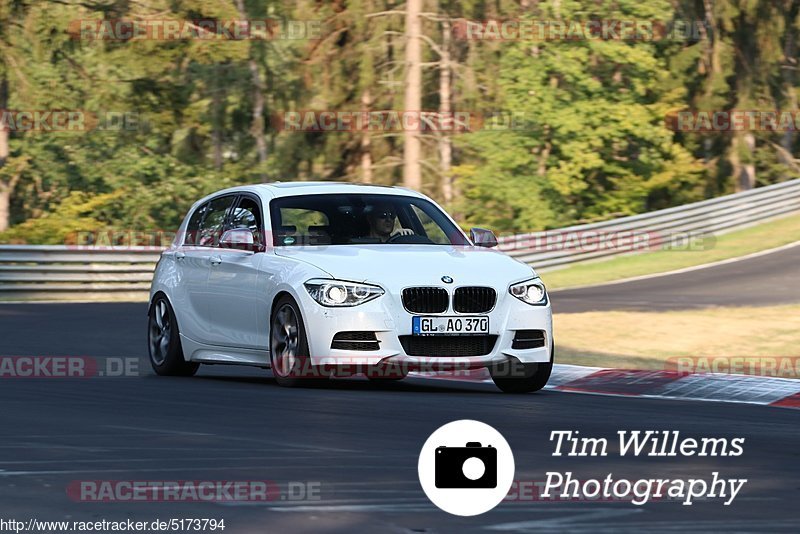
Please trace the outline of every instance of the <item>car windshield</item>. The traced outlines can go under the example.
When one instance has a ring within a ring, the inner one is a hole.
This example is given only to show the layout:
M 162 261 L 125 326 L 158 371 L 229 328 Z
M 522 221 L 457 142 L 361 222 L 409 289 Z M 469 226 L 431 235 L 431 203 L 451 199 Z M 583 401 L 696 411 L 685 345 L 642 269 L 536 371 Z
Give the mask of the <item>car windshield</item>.
M 270 202 L 270 210 L 275 246 L 393 244 L 456 245 L 469 245 L 468 241 L 458 227 L 432 203 L 424 199 L 410 196 L 370 194 L 318 194 L 276 198 Z

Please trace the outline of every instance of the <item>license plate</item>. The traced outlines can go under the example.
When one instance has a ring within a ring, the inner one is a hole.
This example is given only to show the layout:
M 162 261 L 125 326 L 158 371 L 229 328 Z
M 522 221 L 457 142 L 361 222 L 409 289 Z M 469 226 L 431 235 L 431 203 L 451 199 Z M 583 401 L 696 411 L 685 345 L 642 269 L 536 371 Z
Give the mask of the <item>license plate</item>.
M 420 316 L 416 316 L 412 318 L 412 331 L 413 335 L 449 335 L 472 334 L 489 334 L 489 316 L 475 316 L 471 317 L 463 316 L 424 317 Z

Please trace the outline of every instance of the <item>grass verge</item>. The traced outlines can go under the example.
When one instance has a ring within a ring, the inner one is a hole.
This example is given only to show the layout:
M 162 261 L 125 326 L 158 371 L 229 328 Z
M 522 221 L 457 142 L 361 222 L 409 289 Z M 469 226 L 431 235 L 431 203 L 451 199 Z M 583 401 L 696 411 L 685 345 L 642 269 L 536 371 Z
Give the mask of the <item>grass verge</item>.
M 737 257 L 784 245 L 800 239 L 800 214 L 795 214 L 717 237 L 704 240 L 707 247 L 702 250 L 666 250 L 634 254 L 580 264 L 561 269 L 543 273 L 542 277 L 549 288 L 554 289 L 601 283 L 633 277 L 685 268 Z
M 738 365 L 734 359 L 762 357 L 770 361 L 781 358 L 782 377 L 800 379 L 800 305 L 750 308 L 714 308 L 697 310 L 658 312 L 614 311 L 567 314 L 555 314 L 554 319 L 557 363 L 637 369 L 668 369 L 671 358 L 701 358 L 698 370 L 714 359 L 723 364 Z M 749 374 L 746 367 L 734 372 Z

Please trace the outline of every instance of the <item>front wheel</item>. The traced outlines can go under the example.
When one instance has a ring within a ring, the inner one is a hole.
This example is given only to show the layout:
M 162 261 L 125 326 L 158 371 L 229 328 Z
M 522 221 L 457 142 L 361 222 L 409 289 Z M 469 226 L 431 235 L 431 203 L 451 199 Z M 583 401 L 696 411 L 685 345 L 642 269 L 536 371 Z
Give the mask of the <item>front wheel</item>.
M 510 362 L 493 367 L 489 369 L 493 381 L 500 390 L 506 393 L 527 393 L 539 391 L 546 385 L 550 377 L 552 371 L 554 354 L 554 346 L 551 344 L 551 357 L 550 362 L 530 363 L 522 363 L 518 361 Z
M 270 358 L 273 375 L 279 386 L 292 387 L 308 385 L 308 379 L 317 374 L 311 364 L 307 339 L 301 313 L 297 304 L 290 296 L 284 296 L 274 305 L 270 325 Z
M 200 364 L 185 361 L 180 342 L 180 334 L 174 312 L 168 300 L 162 295 L 158 295 L 154 299 L 149 311 L 148 330 L 148 346 L 151 365 L 157 374 L 163 376 L 193 376 L 197 371 Z

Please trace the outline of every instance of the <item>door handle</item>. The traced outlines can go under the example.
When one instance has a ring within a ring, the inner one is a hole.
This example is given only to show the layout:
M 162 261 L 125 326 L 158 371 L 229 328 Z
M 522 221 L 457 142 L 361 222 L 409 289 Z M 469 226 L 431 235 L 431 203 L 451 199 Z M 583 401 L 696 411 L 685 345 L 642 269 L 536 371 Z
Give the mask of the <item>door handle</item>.
M 181 260 L 185 259 L 186 255 L 184 252 L 176 252 L 175 255 L 176 260 Z
M 211 255 L 210 260 L 211 265 L 218 265 L 222 263 L 222 258 L 219 256 L 212 256 Z

